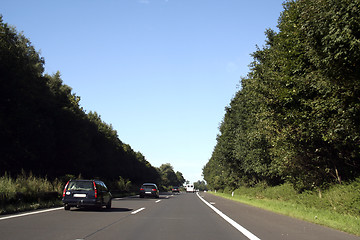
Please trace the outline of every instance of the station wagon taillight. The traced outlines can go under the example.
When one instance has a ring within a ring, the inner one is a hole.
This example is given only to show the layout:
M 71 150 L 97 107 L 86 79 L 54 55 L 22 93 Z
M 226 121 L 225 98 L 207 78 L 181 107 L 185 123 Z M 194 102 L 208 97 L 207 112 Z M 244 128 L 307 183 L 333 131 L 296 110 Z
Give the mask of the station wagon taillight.
M 156 189 L 152 189 L 152 191 L 158 191 Z
M 69 183 L 69 180 L 65 186 L 64 190 L 63 191 L 63 197 L 65 197 L 66 190 Z
M 97 190 L 95 182 L 93 182 L 95 194 L 95 198 L 97 198 Z

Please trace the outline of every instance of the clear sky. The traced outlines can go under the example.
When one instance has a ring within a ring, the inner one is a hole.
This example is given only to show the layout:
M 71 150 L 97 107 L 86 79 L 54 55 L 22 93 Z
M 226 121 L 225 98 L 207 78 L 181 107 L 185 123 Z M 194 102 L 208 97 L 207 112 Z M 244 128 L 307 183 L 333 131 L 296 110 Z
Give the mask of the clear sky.
M 158 167 L 164 163 L 170 163 L 176 171 L 182 172 L 186 180 L 193 182 L 202 179 L 202 169 L 209 159 L 216 144 L 216 137 L 219 132 L 218 128 L 224 116 L 224 110 L 239 89 L 240 78 L 246 76 L 252 59 L 250 55 L 256 50 L 256 45 L 262 47 L 265 42 L 265 30 L 269 28 L 276 29 L 278 19 L 283 9 L 283 0 L 104 0 L 63 0 L 59 1 L 43 0 L 1 0 L 0 9 L 4 22 L 14 26 L 28 38 L 46 61 L 45 72 L 51 74 L 60 71 L 64 83 L 70 86 L 75 94 L 81 97 L 80 105 L 87 111 L 96 111 L 106 123 L 111 124 L 118 134 L 120 140 L 128 144 L 136 151 L 140 151 L 153 166 Z

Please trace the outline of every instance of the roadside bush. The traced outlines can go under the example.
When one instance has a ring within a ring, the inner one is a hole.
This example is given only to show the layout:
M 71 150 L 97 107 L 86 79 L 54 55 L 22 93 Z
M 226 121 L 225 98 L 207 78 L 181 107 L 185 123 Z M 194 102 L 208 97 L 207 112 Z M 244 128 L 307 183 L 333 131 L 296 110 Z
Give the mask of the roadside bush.
M 119 180 L 118 180 L 113 184 L 114 190 L 116 189 L 117 191 L 126 192 L 130 191 L 132 184 L 130 180 L 129 179 L 125 179 L 120 176 L 119 175 Z
M 115 197 L 120 197 L 128 195 L 133 192 L 136 192 L 135 187 L 129 179 L 125 179 L 120 176 L 119 175 L 119 179 L 117 181 L 113 181 L 106 184 L 108 187 L 114 198 Z
M 244 196 L 251 198 L 263 199 L 264 197 L 264 190 L 266 189 L 266 185 L 264 184 L 258 184 L 252 187 L 243 186 L 239 188 L 234 191 L 234 194 Z
M 264 197 L 265 198 L 283 201 L 288 201 L 295 198 L 298 194 L 297 193 L 291 184 L 287 183 L 284 184 L 272 187 L 268 187 L 264 189 L 263 193 Z
M 309 190 L 298 193 L 290 183 L 284 183 L 284 184 L 272 187 L 265 186 L 264 184 L 259 184 L 253 187 L 241 187 L 235 190 L 233 194 L 250 199 L 259 199 L 281 201 L 293 204 L 297 206 L 301 206 L 306 208 L 321 209 L 332 212 L 336 212 L 342 214 L 346 214 L 354 216 L 360 216 L 360 178 L 348 183 L 334 185 L 323 191 L 321 195 L 315 190 L 311 191 Z M 223 191 L 217 191 L 225 193 L 231 194 L 227 188 Z
M 16 185 L 13 179 L 12 179 L 6 174 L 0 178 L 0 204 L 3 205 L 7 200 L 14 199 L 15 196 L 17 191 L 16 186 Z
M 223 191 L 223 193 L 230 194 L 234 191 L 233 190 L 231 187 L 226 187 Z
M 360 216 L 360 177 L 354 181 L 348 184 L 338 185 L 333 186 L 327 191 L 323 195 L 324 200 L 328 202 L 328 204 L 334 211 L 342 213 L 356 216 Z
M 6 174 L 0 178 L 0 213 L 6 213 L 11 212 L 22 209 L 30 209 L 53 204 L 58 204 L 61 194 L 63 186 L 62 182 L 56 179 L 52 183 L 46 178 L 41 178 L 33 176 L 31 173 L 27 176 L 24 171 L 14 180 L 10 175 Z

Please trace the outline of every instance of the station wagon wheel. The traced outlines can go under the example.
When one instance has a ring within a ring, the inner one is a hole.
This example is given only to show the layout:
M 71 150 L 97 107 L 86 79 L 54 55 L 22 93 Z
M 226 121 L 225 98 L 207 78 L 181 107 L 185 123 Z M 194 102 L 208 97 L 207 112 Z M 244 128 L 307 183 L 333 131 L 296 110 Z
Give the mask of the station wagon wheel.
M 64 207 L 65 210 L 70 210 L 70 206 L 66 205 Z
M 106 206 L 106 209 L 111 209 L 112 201 L 110 200 Z

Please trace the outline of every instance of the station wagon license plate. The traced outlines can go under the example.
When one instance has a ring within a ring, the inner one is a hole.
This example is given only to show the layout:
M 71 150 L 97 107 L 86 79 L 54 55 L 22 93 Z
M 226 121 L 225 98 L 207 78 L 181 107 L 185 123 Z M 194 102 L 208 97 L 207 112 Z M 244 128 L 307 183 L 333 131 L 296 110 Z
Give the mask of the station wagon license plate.
M 82 197 L 82 198 L 86 197 L 86 194 L 74 194 L 73 197 Z
M 151 194 L 151 192 L 144 192 L 147 194 Z

